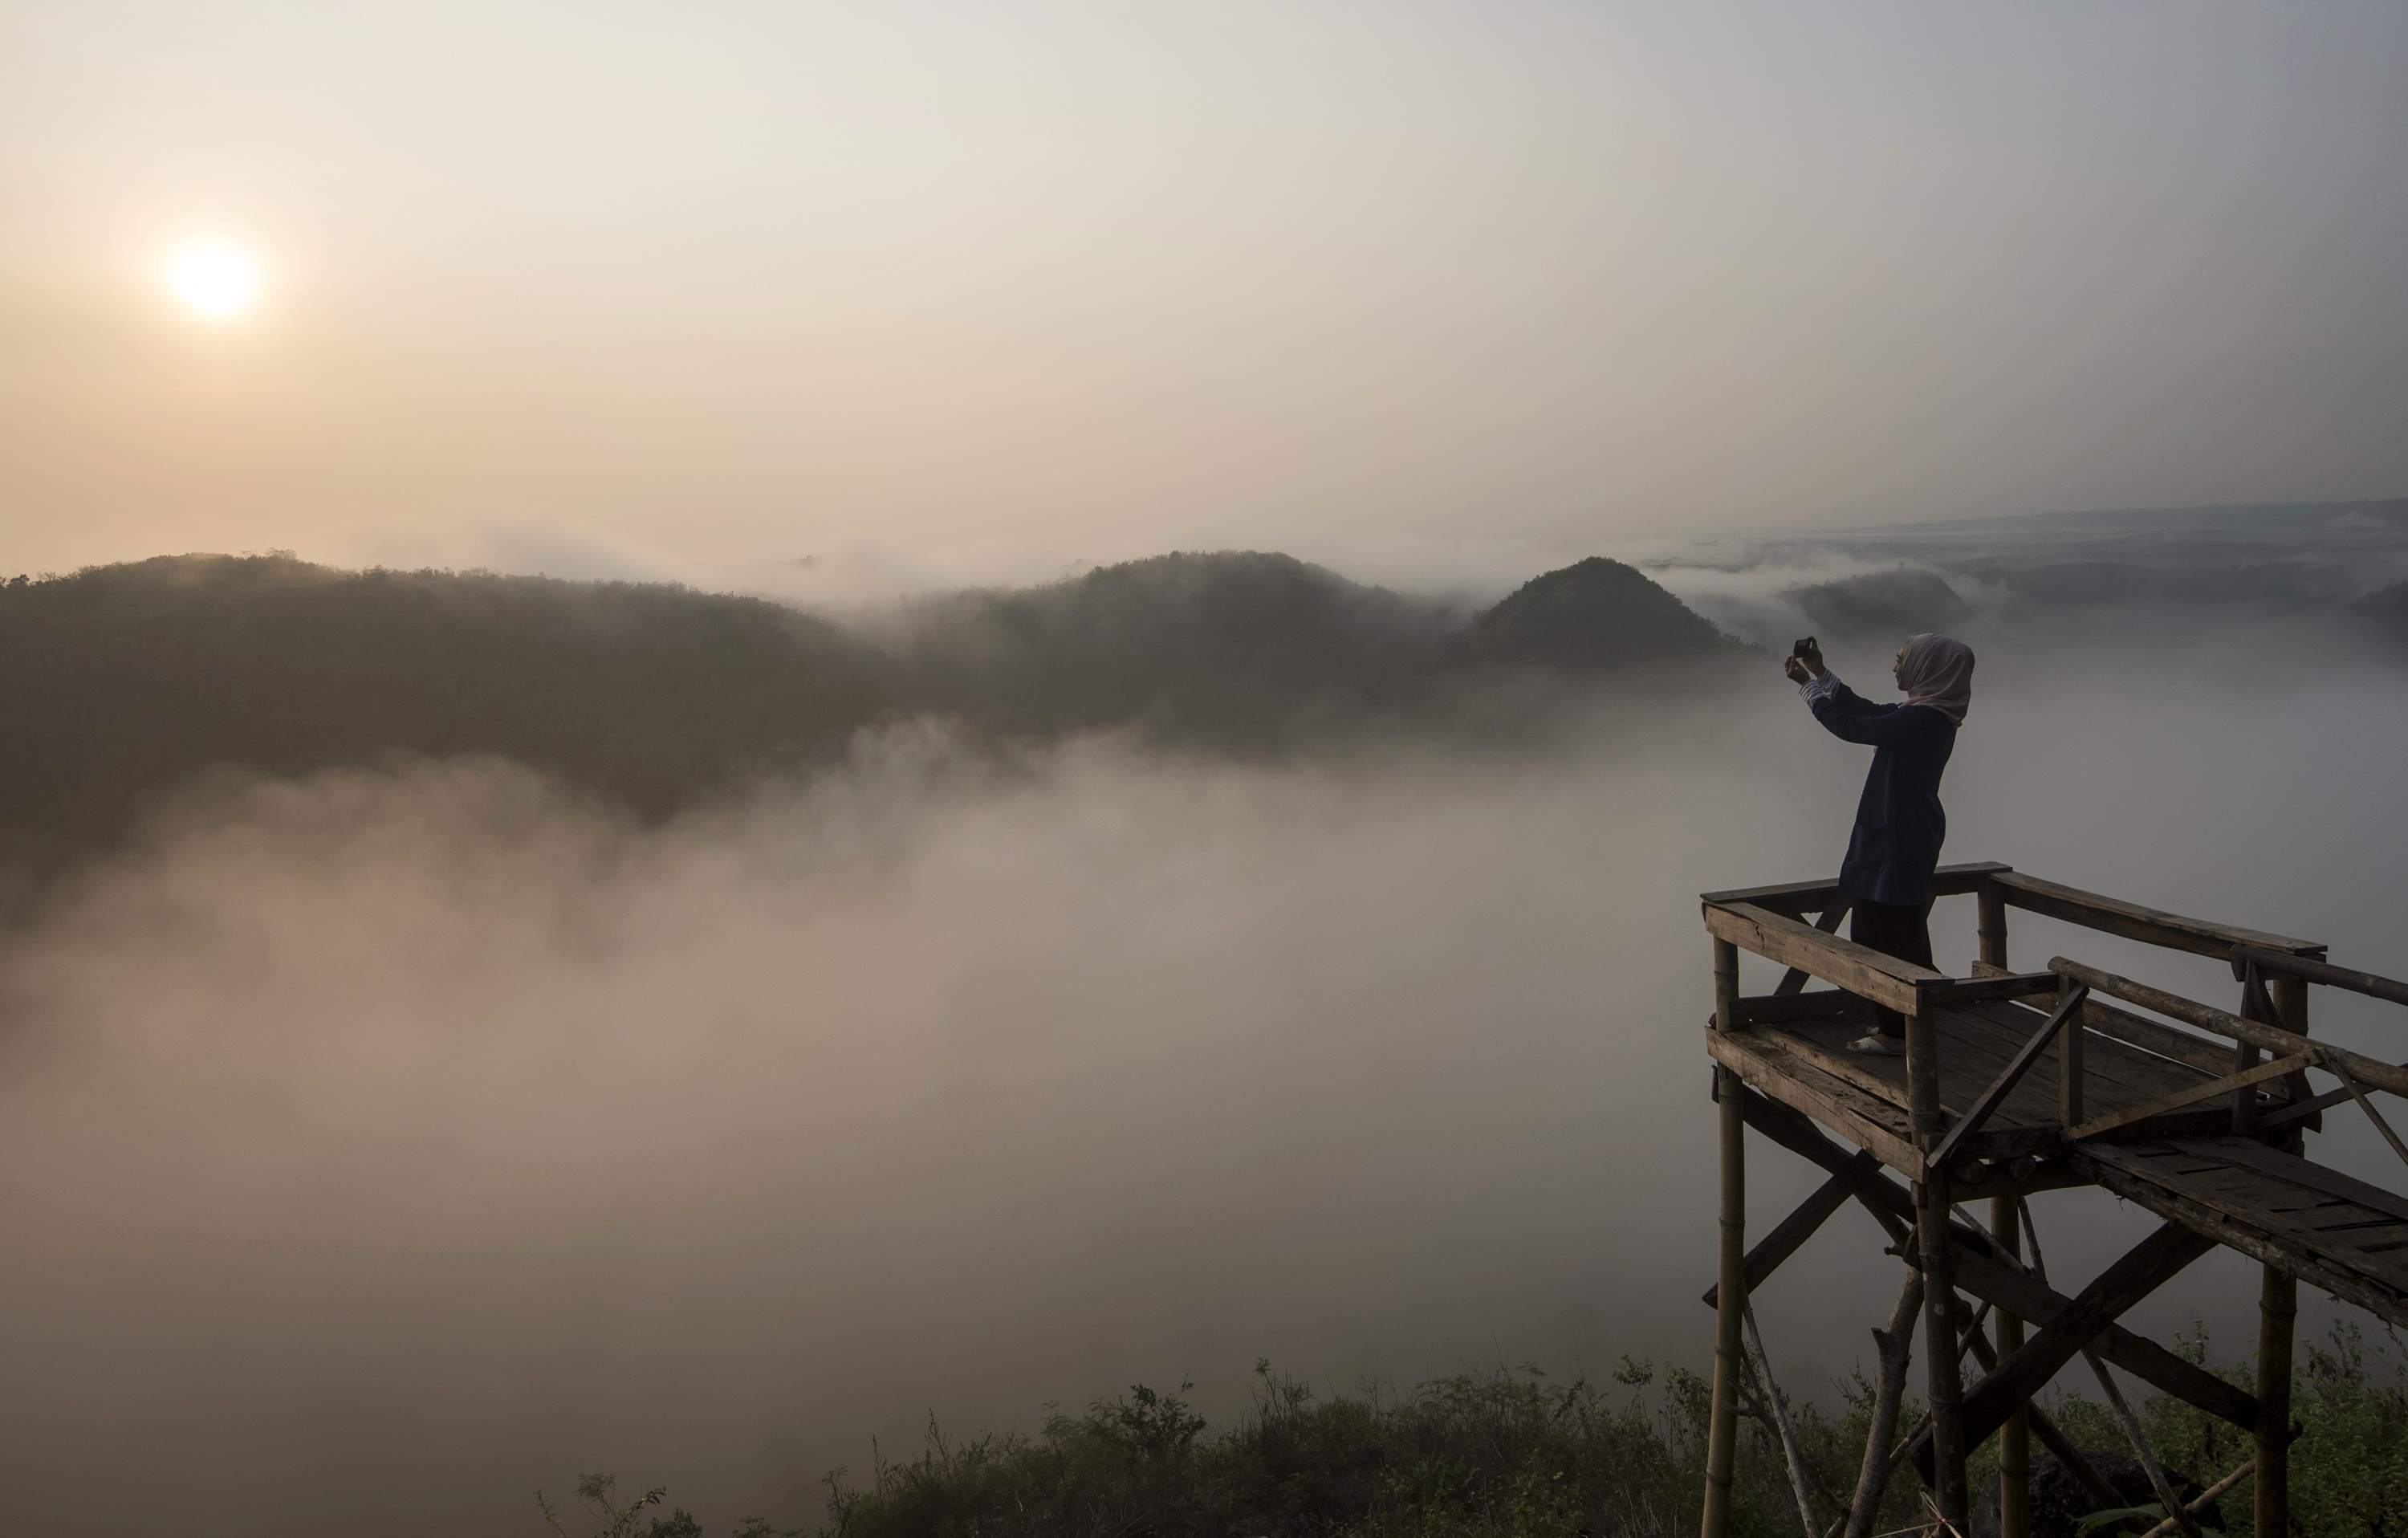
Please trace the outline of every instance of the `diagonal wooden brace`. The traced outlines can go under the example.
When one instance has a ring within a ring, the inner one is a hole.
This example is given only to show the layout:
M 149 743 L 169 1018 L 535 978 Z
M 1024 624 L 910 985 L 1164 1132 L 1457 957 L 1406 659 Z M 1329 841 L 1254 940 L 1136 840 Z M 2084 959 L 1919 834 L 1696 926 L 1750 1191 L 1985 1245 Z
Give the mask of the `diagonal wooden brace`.
M 2103 1328 L 2090 1344 L 2097 1354 L 2163 1391 L 2244 1430 L 2254 1429 L 2258 1410 L 2254 1396 L 2142 1336 L 2112 1323 Z M 1962 1290 L 2035 1326 L 2047 1327 L 2074 1303 L 2041 1281 L 1960 1242 L 1955 1267 L 1956 1284 Z
M 1845 897 L 1836 897 L 1825 907 L 1814 927 L 1824 933 L 1835 933 L 1853 905 L 1853 899 Z M 1776 996 L 1791 996 L 1801 993 L 1811 975 L 1803 970 L 1793 967 L 1786 972 L 1774 990 Z
M 1966 1393 L 1963 1408 L 1966 1446 L 1978 1446 L 2072 1358 L 2113 1325 L 2115 1319 L 2216 1244 L 2189 1228 L 2169 1222 L 2105 1271 L 2047 1325 Z M 1928 1436 L 1911 1450 L 1919 1469 L 1930 1477 L 1932 1454 Z
M 2098 1117 L 2062 1130 L 2062 1139 L 2069 1143 L 2084 1141 L 2205 1100 L 2247 1088 L 2272 1078 L 2295 1075 L 2310 1061 L 2306 1055 L 2294 1055 L 2254 1066 L 2209 1082 L 2196 1084 L 2111 1114 Z
M 1902 1243 L 1913 1221 L 1912 1195 L 1876 1168 L 1858 1171 L 1857 1160 L 1797 1110 L 1748 1090 L 1742 1109 L 1749 1126 L 1849 1183 L 1849 1190 L 1884 1227 L 1895 1243 Z M 2242 1429 L 2254 1428 L 2257 1413 L 2256 1398 L 2151 1341 L 2111 1322 L 2099 1331 L 2093 1345 L 2101 1357 L 2165 1392 Z M 1951 1224 L 1957 1287 L 2030 1323 L 2045 1327 L 2074 1302 L 2039 1280 L 1993 1259 L 1987 1236 L 1967 1225 Z
M 1790 1151 L 1820 1166 L 1836 1178 L 1846 1174 L 1851 1191 L 1886 1232 L 1894 1244 L 1902 1243 L 1912 1224 L 1912 1201 L 1876 1169 L 1860 1179 L 1853 1174 L 1856 1157 L 1825 1135 L 1813 1120 L 1793 1107 L 1750 1089 L 1742 1089 L 1742 1116 L 1747 1125 Z M 1895 1193 L 1905 1205 L 1902 1209 L 1886 1200 L 1883 1192 Z
M 1744 1272 L 1747 1291 L 1751 1296 L 1781 1264 L 1805 1243 L 1830 1215 L 1855 1195 L 1854 1177 L 1876 1173 L 1880 1167 L 1879 1158 L 1867 1150 L 1859 1153 L 1770 1231 L 1745 1258 Z M 1707 1288 L 1702 1300 L 1711 1307 L 1718 1305 L 1719 1285 Z
M 1953 1164 L 1957 1151 L 1971 1142 L 2071 1019 L 2077 1028 L 2089 990 L 2078 984 L 2065 993 L 2061 1002 L 2041 1029 L 2032 1036 L 1973 1105 L 1961 1116 L 1928 1159 L 1925 1169 L 1945 1171 Z

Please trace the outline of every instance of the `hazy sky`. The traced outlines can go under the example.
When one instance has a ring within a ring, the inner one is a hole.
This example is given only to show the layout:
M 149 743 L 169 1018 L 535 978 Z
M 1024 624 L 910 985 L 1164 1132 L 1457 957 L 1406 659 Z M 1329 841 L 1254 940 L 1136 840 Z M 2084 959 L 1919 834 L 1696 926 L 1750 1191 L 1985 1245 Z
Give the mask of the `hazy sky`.
M 1575 553 L 1641 534 L 2089 507 L 2401 494 L 2408 470 L 2408 10 L 2394 7 L 1382 4 L 676 5 L 4 2 L 0 26 L 0 566 L 36 570 L 171 550 L 291 547 L 319 558 L 700 573 L 845 551 L 1004 576 L 1177 546 L 1273 545 L 1347 563 L 1403 550 L 1436 572 L 1461 552 Z M 223 325 L 179 312 L 156 273 L 164 252 L 198 233 L 247 246 L 266 270 L 261 304 Z

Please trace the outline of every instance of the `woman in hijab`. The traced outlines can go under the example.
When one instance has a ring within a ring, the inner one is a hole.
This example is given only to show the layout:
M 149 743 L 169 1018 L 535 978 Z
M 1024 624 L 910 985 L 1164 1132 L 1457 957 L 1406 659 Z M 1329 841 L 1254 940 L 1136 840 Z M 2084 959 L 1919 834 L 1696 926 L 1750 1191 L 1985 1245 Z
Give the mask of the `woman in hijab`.
M 1944 838 L 1946 819 L 1937 791 L 1969 704 L 1974 655 L 1964 642 L 1935 633 L 1909 637 L 1897 654 L 1893 676 L 1906 697 L 1900 704 L 1875 704 L 1859 697 L 1825 667 L 1818 644 L 1812 640 L 1784 664 L 1819 723 L 1841 740 L 1876 748 L 1838 883 L 1838 893 L 1851 900 L 1851 939 L 1871 949 L 1928 968 L 1933 965 L 1928 922 L 1933 874 Z M 1877 1031 L 1851 1044 L 1854 1051 L 1882 1055 L 1903 1053 L 1904 1018 L 1897 1010 L 1877 1009 Z

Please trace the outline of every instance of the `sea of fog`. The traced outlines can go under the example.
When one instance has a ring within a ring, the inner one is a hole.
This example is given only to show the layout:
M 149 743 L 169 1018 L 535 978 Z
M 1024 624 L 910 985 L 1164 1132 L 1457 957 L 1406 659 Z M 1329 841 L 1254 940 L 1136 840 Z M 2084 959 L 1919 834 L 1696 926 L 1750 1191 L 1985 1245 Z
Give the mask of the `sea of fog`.
M 1683 700 L 1600 697 L 1562 742 L 1523 754 L 1414 746 L 1266 768 L 1163 757 L 1106 738 L 1001 761 L 922 726 L 864 740 L 842 770 L 649 831 L 504 764 L 455 763 L 217 792 L 171 812 L 139 850 L 80 878 L 0 953 L 0 1194 L 10 1226 L 0 1343 L 0 1471 L 13 1531 L 523 1534 L 538 1531 L 530 1491 L 600 1468 L 669 1490 L 716 1531 L 741 1514 L 815 1520 L 823 1471 L 912 1452 L 932 1415 L 953 1430 L 1021 1426 L 1143 1380 L 1231 1414 L 1258 1358 L 1338 1388 L 1527 1359 L 1564 1378 L 1634 1356 L 1703 1366 L 1709 1353 L 1713 1127 L 1700 1032 L 1712 993 L 1695 893 L 1832 870 L 1867 755 L 1824 735 L 1770 669 L 1761 688 Z M 2176 910 L 2329 941 L 2338 959 L 2399 973 L 2408 678 L 2312 642 L 2059 646 L 1985 641 L 1975 704 L 1948 776 L 1949 851 Z M 1784 1384 L 1813 1394 L 1862 1359 L 1899 1279 L 1865 1219 L 1845 1212 L 1764 1289 L 1758 1310 Z M 2134 1323 L 2162 1333 L 2198 1315 L 2223 1358 L 2251 1346 L 2254 1273 L 2221 1251 L 2148 1303 Z M 2055 1274 L 2080 1279 L 2153 1226 L 2110 1199 L 2069 1192 L 2036 1202 Z M 2224 1000 L 2219 970 L 2017 914 L 2014 960 L 2071 954 Z M 1749 1199 L 1758 1232 L 1814 1184 L 1807 1166 L 1756 1142 Z M 2320 999 L 2319 1031 L 2397 1059 L 2399 1020 Z M 2334 1113 L 2319 1158 L 2396 1182 L 2362 1117 Z M 1973 927 L 1970 898 L 1934 913 L 1942 966 L 1963 970 Z M 1857 685 L 1885 684 L 1875 652 L 1838 659 Z M 2302 1328 L 2320 1332 L 2341 1310 L 2310 1292 Z

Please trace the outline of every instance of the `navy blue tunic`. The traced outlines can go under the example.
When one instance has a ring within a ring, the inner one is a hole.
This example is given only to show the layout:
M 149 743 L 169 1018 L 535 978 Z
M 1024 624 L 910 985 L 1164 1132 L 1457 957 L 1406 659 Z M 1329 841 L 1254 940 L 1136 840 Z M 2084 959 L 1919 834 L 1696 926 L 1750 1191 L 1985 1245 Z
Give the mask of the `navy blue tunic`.
M 1838 883 L 1840 893 L 1857 899 L 1894 905 L 1922 905 L 1930 898 L 1932 877 L 1945 836 L 1945 814 L 1937 792 L 1954 745 L 1957 727 L 1936 707 L 1870 703 L 1837 681 L 1830 694 L 1810 701 L 1815 719 L 1841 740 L 1876 748 Z

